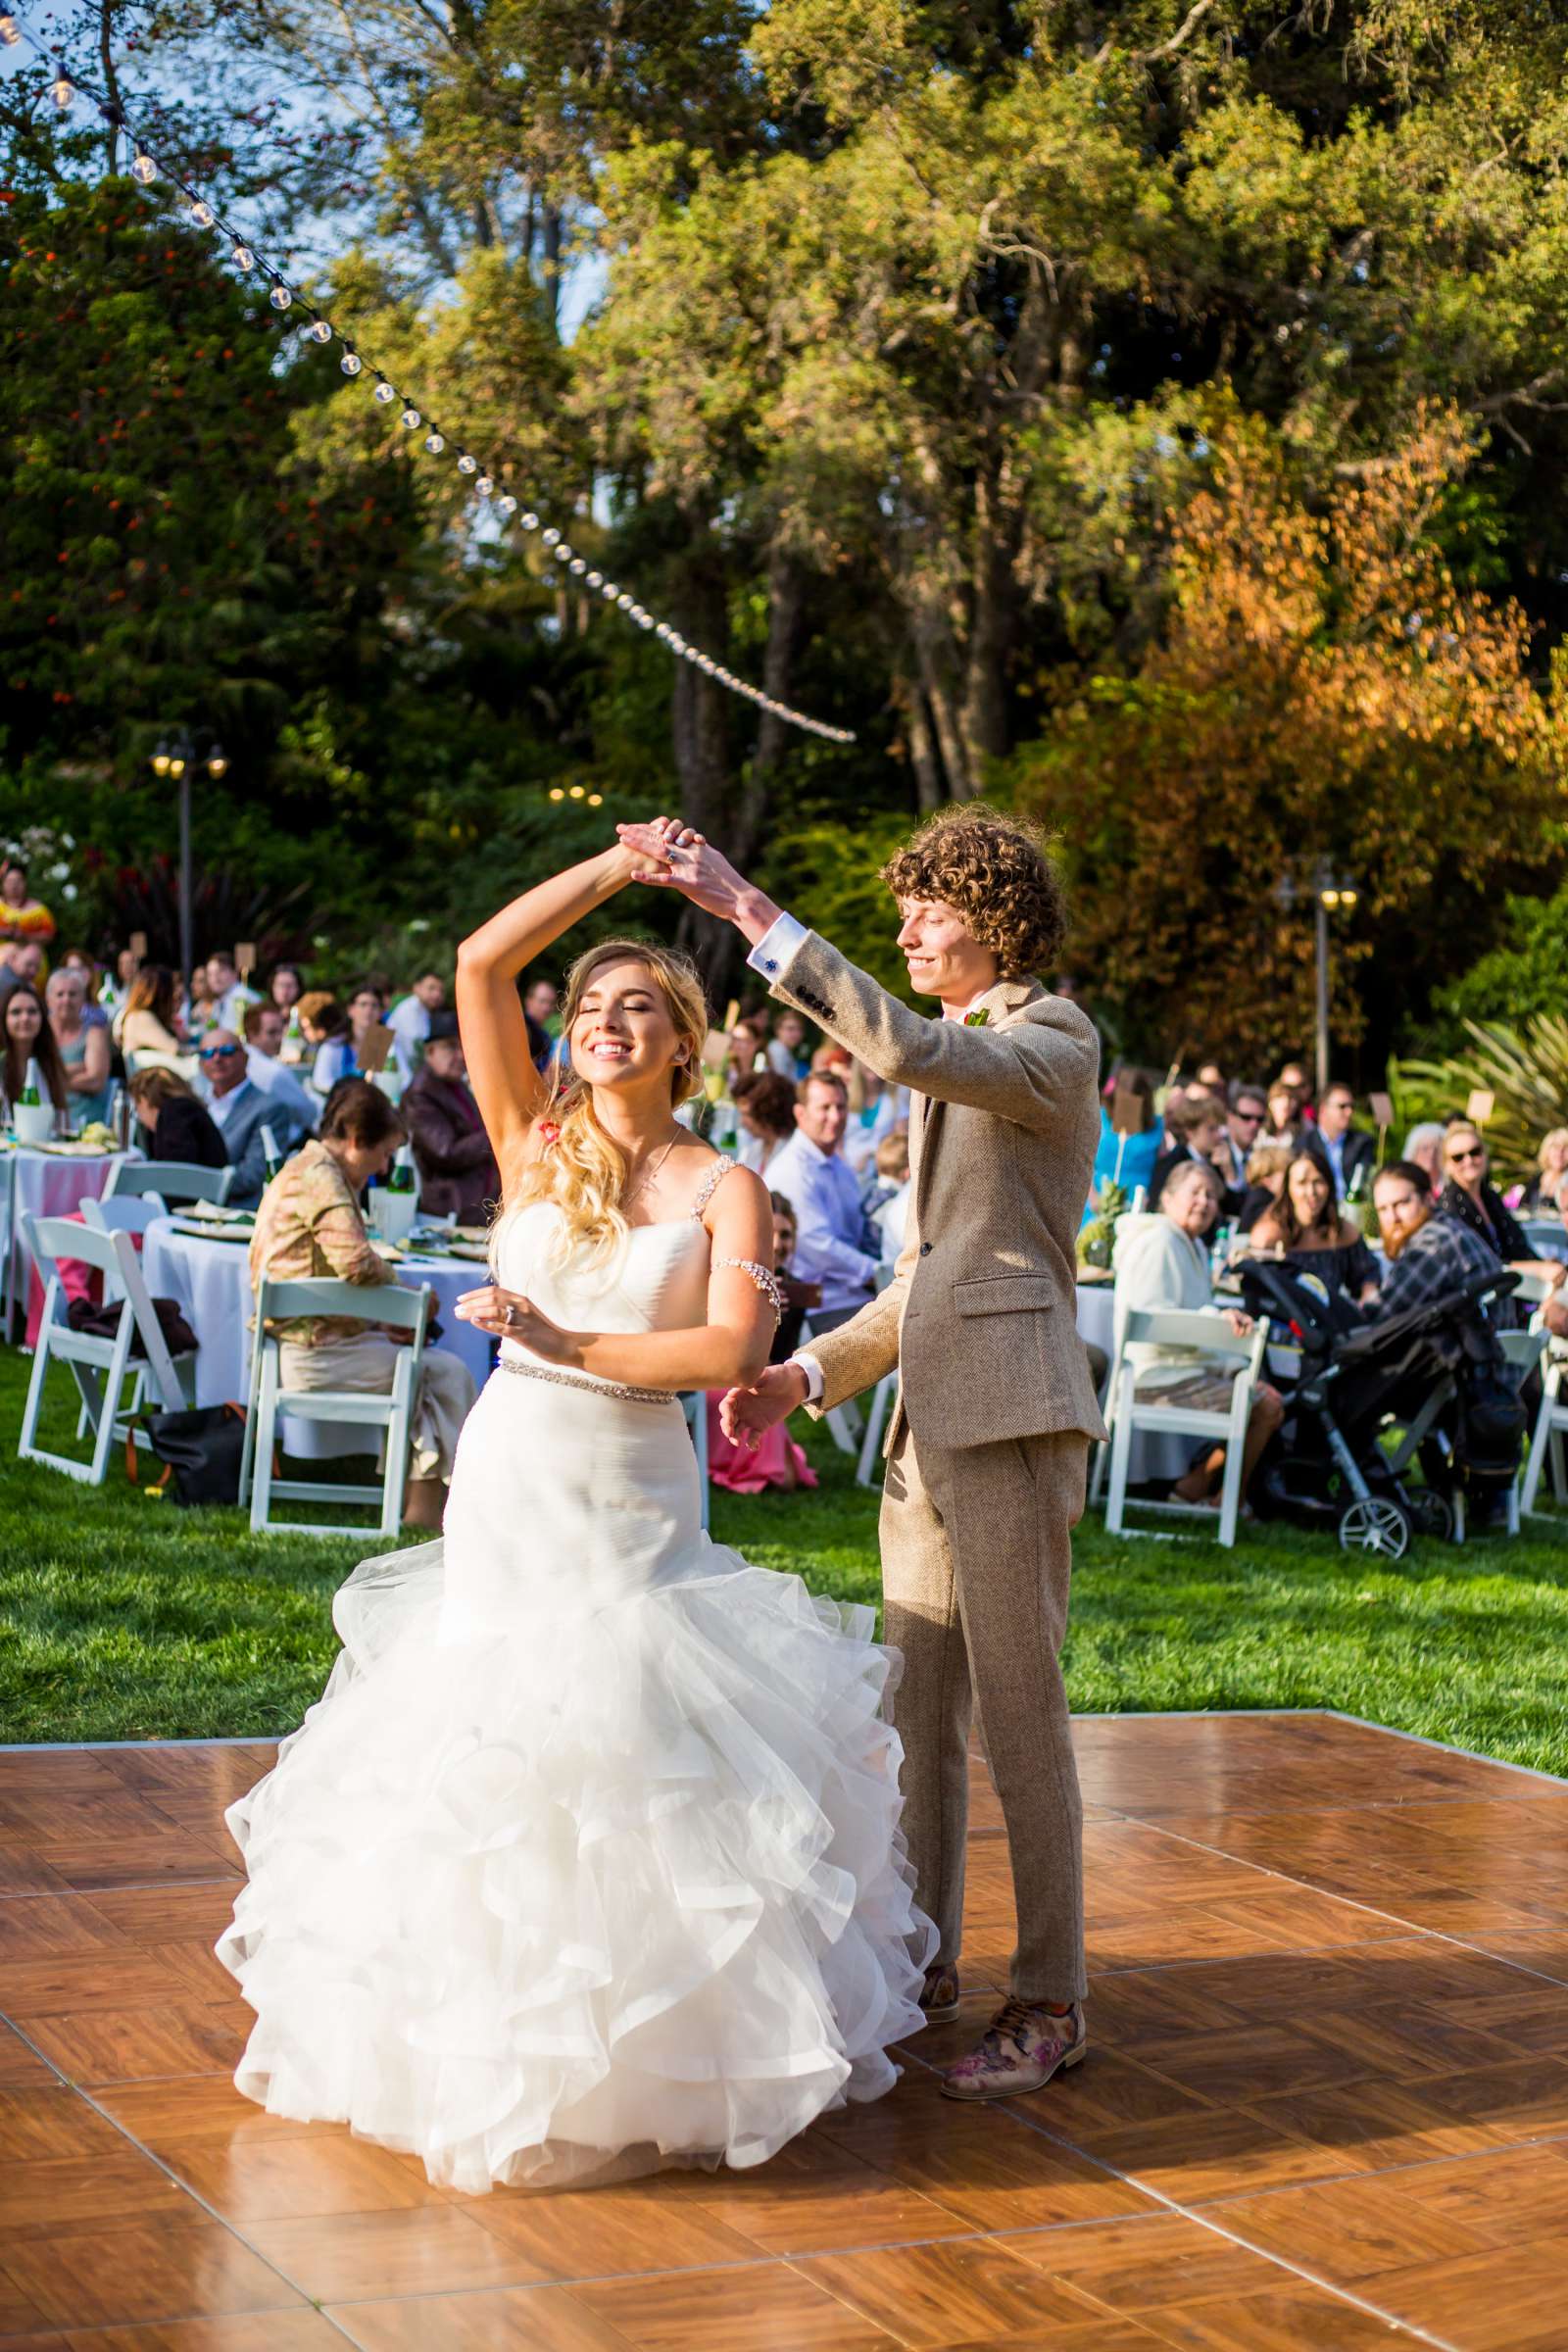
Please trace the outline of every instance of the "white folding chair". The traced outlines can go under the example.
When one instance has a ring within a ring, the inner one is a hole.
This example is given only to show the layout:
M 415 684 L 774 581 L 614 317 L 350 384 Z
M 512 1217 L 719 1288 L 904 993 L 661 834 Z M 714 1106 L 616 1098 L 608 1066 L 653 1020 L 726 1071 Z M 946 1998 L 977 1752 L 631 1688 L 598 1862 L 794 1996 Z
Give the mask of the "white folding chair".
M 1527 1331 L 1505 1331 L 1499 1335 L 1502 1350 L 1510 1366 L 1516 1390 L 1522 1391 L 1532 1373 L 1541 1362 L 1551 1344 L 1550 1336 L 1538 1316 Z M 1525 1507 L 1522 1491 L 1530 1473 L 1528 1456 L 1509 1488 L 1507 1498 L 1507 1532 L 1516 1536 L 1520 1531 L 1521 1510 Z
M 1121 1393 L 1121 1378 L 1125 1356 L 1126 1334 L 1124 1330 L 1116 1340 L 1114 1352 L 1099 1401 L 1106 1432 L 1105 1441 L 1096 1444 L 1088 1498 L 1090 1503 L 1099 1506 L 1111 1454 L 1118 1398 Z
M 431 1287 L 365 1286 L 330 1279 L 292 1281 L 264 1279 L 258 1292 L 239 1501 L 249 1501 L 251 1531 L 363 1537 L 364 1525 L 274 1522 L 270 1515 L 273 1500 L 379 1504 L 378 1532 L 396 1536 L 404 1510 L 413 1411 L 433 1299 Z M 412 1343 L 397 1351 L 390 1392 L 294 1390 L 281 1385 L 279 1342 L 266 1333 L 268 1324 L 322 1315 L 410 1330 Z M 291 1422 L 348 1424 L 383 1432 L 384 1460 L 378 1485 L 283 1480 L 273 1473 L 274 1448 Z
M 98 1198 L 84 1197 L 79 1205 L 83 1222 L 100 1233 L 124 1232 L 133 1236 L 144 1235 L 149 1225 L 168 1215 L 168 1210 L 161 1197 L 153 1193 L 131 1194 Z
M 165 1203 L 204 1200 L 222 1205 L 227 1200 L 234 1172 L 231 1166 L 216 1169 L 192 1163 L 122 1160 L 115 1166 L 105 1189 L 104 1200 L 155 1194 Z
M 1249 1421 L 1268 1343 L 1267 1323 L 1261 1319 L 1248 1338 L 1234 1333 L 1221 1316 L 1196 1311 L 1129 1309 L 1118 1350 L 1118 1389 L 1112 1400 L 1114 1408 L 1106 1528 L 1112 1534 L 1149 1533 L 1124 1527 L 1132 1441 L 1138 1433 L 1199 1436 L 1226 1446 L 1218 1540 L 1226 1548 L 1234 1545 L 1242 1493 L 1242 1465 Z M 1129 1349 L 1141 1343 L 1201 1349 L 1207 1357 L 1231 1357 L 1238 1363 L 1227 1410 L 1218 1411 L 1157 1400 L 1159 1396 L 1138 1397 L 1139 1365 L 1129 1359 Z M 1204 1506 L 1172 1499 L 1153 1503 L 1138 1497 L 1133 1507 L 1185 1516 L 1212 1517 Z
M 1526 1515 L 1536 1515 L 1541 1483 L 1549 1457 L 1551 1469 L 1551 1491 L 1557 1503 L 1568 1503 L 1568 1454 L 1564 1442 L 1568 1429 L 1568 1342 L 1549 1337 L 1542 1364 L 1543 1392 L 1518 1495 L 1518 1509 Z
M 125 1434 L 129 1412 L 122 1395 L 128 1371 L 145 1373 L 133 1386 L 138 1398 L 150 1382 L 166 1410 L 178 1411 L 191 1402 L 181 1376 L 190 1377 L 194 1356 L 171 1357 L 127 1233 L 103 1233 L 69 1219 L 27 1217 L 23 1222 L 26 1246 L 47 1284 L 18 1451 L 20 1459 L 36 1460 L 85 1483 L 103 1484 L 112 1445 Z M 36 1441 L 49 1366 L 56 1360 L 70 1365 L 95 1441 L 91 1459 L 85 1463 L 39 1446 Z M 121 1301 L 120 1319 L 113 1339 L 73 1331 L 66 1316 L 69 1300 L 57 1261 L 68 1256 L 93 1266 L 114 1283 Z M 131 1356 L 132 1343 L 138 1336 L 145 1354 L 144 1366 Z
M 707 1403 L 707 1392 L 681 1393 L 680 1399 L 696 1454 L 700 1486 L 701 1526 L 707 1531 L 710 1523 L 710 1481 Z

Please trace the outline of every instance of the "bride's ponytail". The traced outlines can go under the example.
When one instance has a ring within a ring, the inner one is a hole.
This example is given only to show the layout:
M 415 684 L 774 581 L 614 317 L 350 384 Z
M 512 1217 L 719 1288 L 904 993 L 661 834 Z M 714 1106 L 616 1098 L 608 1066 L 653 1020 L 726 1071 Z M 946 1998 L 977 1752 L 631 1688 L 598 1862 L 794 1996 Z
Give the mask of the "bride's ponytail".
M 617 1248 L 628 1228 L 620 1207 L 627 1172 L 625 1157 L 595 1116 L 591 1087 L 575 1072 L 564 1072 L 559 1058 L 555 1065 L 551 1100 L 542 1117 L 556 1132 L 525 1167 L 507 1205 L 508 1211 L 535 1200 L 551 1200 L 563 1211 L 557 1249 L 562 1259 L 583 1250 L 589 1262 L 606 1258 Z M 619 939 L 600 943 L 577 959 L 568 973 L 562 1033 L 568 1036 L 593 974 L 609 962 L 637 961 L 647 969 L 663 999 L 685 1055 L 671 1066 L 671 1103 L 674 1108 L 702 1090 L 701 1057 L 710 1027 L 706 998 L 696 967 L 683 956 L 647 942 Z

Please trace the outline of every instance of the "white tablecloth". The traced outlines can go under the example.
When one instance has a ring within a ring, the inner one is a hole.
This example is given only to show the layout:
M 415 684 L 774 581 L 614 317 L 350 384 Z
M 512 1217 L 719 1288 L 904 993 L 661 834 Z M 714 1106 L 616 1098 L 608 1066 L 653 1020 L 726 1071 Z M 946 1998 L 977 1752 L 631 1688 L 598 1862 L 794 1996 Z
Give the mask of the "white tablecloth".
M 243 1401 L 247 1393 L 252 1304 L 247 1247 L 241 1243 L 211 1240 L 178 1232 L 171 1219 L 158 1219 L 148 1227 L 143 1246 L 143 1270 L 149 1292 L 177 1300 L 198 1340 L 196 1396 L 199 1404 Z M 398 1266 L 399 1280 L 412 1289 L 427 1284 L 435 1295 L 435 1309 L 443 1328 L 437 1346 L 457 1352 L 480 1386 L 491 1368 L 491 1343 L 488 1336 L 456 1318 L 456 1298 L 486 1280 L 485 1268 L 478 1263 L 448 1257 L 409 1258 Z
M 57 1154 L 24 1147 L 0 1152 L 0 1248 L 6 1249 L 10 1277 L 6 1297 L 25 1311 L 28 1260 L 20 1230 L 24 1216 L 68 1216 L 77 1211 L 82 1199 L 102 1197 L 117 1166 L 129 1154 Z

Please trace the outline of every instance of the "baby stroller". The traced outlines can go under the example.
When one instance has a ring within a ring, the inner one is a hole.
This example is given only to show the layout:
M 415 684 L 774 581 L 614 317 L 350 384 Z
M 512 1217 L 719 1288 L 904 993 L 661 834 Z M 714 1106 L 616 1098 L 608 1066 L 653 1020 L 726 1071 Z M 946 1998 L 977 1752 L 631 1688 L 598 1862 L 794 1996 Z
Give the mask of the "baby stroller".
M 1248 1312 L 1270 1319 L 1276 1337 L 1300 1347 L 1301 1370 L 1294 1384 L 1281 1384 L 1286 1419 L 1252 1485 L 1251 1498 L 1256 1512 L 1314 1528 L 1336 1528 L 1342 1547 L 1400 1558 L 1415 1530 L 1452 1538 L 1461 1523 L 1466 1502 L 1483 1505 L 1505 1491 L 1515 1472 L 1526 1418 L 1481 1302 L 1515 1288 L 1517 1277 L 1477 1275 L 1441 1298 L 1376 1323 L 1364 1322 L 1351 1302 L 1289 1263 L 1250 1257 L 1239 1269 Z M 1419 1462 L 1424 1484 L 1408 1484 L 1407 1473 Z

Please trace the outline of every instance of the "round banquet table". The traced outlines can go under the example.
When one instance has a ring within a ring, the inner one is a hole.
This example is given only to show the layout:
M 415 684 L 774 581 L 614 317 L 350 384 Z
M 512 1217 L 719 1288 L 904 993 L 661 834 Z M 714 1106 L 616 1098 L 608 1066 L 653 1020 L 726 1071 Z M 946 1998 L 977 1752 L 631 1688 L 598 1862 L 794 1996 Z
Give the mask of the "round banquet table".
M 169 1219 L 157 1219 L 146 1229 L 141 1259 L 148 1292 L 176 1299 L 197 1338 L 196 1402 L 203 1405 L 244 1400 L 247 1396 L 253 1302 L 246 1243 L 220 1241 L 183 1233 Z M 405 1287 L 428 1285 L 434 1294 L 434 1309 L 444 1329 L 435 1346 L 459 1354 L 480 1387 L 491 1370 L 492 1345 L 488 1335 L 456 1318 L 456 1301 L 461 1295 L 483 1284 L 486 1269 L 476 1262 L 445 1256 L 408 1256 L 398 1262 L 397 1273 Z M 334 1450 L 365 1450 L 368 1434 L 361 1428 L 353 1444 Z M 291 1446 L 306 1449 L 307 1429 L 291 1431 Z
M 114 1152 L 70 1152 L 19 1147 L 0 1151 L 0 1248 L 4 1252 L 4 1296 L 7 1338 L 14 1303 L 25 1304 L 30 1260 L 22 1237 L 22 1220 L 26 1216 L 69 1216 L 77 1212 L 81 1200 L 103 1196 L 116 1168 L 130 1154 Z

